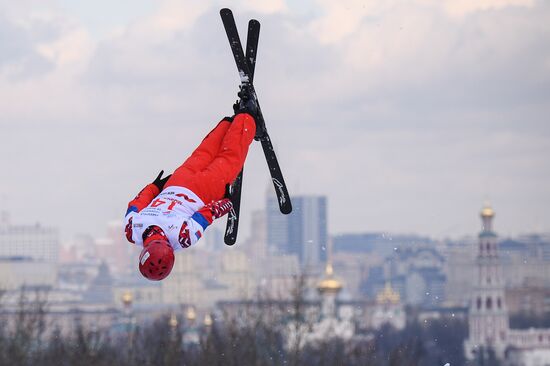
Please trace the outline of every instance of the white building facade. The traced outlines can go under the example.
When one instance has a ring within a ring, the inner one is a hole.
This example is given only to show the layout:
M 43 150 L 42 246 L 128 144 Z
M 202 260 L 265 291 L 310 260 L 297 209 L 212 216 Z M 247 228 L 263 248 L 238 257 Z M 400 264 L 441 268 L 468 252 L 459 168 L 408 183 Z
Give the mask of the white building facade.
M 0 221 L 0 257 L 8 258 L 9 257 L 23 257 L 32 259 L 38 261 L 42 261 L 50 263 L 57 263 L 59 251 L 59 234 L 57 229 L 48 227 L 44 227 L 39 224 L 33 225 L 12 225 L 7 218 Z

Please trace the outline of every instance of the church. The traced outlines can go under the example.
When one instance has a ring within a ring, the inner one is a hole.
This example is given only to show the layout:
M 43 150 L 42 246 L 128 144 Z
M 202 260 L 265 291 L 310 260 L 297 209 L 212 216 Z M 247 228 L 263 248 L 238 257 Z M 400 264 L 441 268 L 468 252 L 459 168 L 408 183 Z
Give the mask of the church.
M 477 274 L 470 301 L 468 318 L 469 338 L 464 342 L 465 356 L 470 359 L 488 359 L 490 352 L 504 364 L 510 366 L 550 366 L 550 329 L 538 329 L 532 328 L 524 330 L 510 329 L 507 307 L 505 301 L 505 286 L 499 254 L 497 236 L 493 230 L 493 220 L 496 214 L 489 205 L 485 205 L 480 214 L 482 222 L 482 229 L 479 235 L 476 260 Z

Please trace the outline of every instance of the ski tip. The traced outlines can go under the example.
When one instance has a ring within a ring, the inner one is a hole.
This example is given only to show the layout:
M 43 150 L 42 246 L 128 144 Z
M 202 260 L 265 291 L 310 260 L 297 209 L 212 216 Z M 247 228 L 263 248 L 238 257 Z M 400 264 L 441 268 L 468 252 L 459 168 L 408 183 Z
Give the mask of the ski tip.
M 236 242 L 236 238 L 230 237 L 232 238 L 226 238 L 224 239 L 224 243 L 229 246 L 233 246 Z
M 231 9 L 227 8 L 222 8 L 220 11 L 220 15 L 227 15 L 232 14 L 232 13 Z
M 259 34 L 260 30 L 260 24 L 258 20 L 252 19 L 251 19 L 248 24 L 249 32 L 253 31 L 254 32 L 257 34 Z

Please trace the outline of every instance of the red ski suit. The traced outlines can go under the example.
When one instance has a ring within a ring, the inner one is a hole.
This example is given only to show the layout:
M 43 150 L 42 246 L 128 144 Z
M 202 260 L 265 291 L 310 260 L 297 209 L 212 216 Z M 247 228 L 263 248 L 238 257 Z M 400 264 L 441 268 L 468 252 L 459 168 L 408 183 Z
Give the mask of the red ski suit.
M 225 193 L 226 185 L 233 182 L 244 165 L 248 150 L 255 134 L 255 121 L 249 114 L 239 114 L 234 117 L 233 122 L 224 119 L 206 136 L 202 142 L 187 160 L 177 169 L 166 183 L 165 188 L 171 186 L 180 186 L 188 188 L 200 197 L 206 203 L 222 199 Z
M 208 134 L 185 162 L 177 168 L 166 183 L 162 192 L 153 184 L 148 185 L 129 203 L 126 218 L 126 237 L 130 242 L 143 245 L 142 235 L 147 226 L 159 226 L 164 232 L 174 250 L 187 247 L 196 242 L 213 219 L 210 210 L 204 207 L 208 203 L 222 199 L 225 193 L 226 185 L 234 181 L 244 164 L 250 145 L 254 138 L 256 126 L 253 117 L 246 113 L 236 114 L 233 120 L 224 119 Z

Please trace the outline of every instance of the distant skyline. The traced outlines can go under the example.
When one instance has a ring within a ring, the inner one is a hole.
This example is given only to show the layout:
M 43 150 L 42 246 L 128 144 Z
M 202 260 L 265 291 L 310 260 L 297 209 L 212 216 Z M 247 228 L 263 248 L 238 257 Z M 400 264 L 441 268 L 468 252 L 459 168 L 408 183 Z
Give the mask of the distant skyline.
M 127 202 L 162 169 L 174 170 L 221 117 L 230 113 L 239 81 L 217 10 L 224 6 L 232 7 L 244 38 L 247 20 L 253 16 L 262 22 L 255 84 L 291 195 L 316 194 L 328 196 L 328 233 L 367 232 L 415 233 L 439 238 L 476 234 L 479 229 L 478 211 L 488 199 L 496 210 L 495 229 L 502 236 L 533 232 L 550 232 L 550 77 L 550 2 L 531 0 L 418 0 L 409 2 L 309 0 L 297 3 L 283 0 L 216 2 L 161 0 L 109 1 L 57 0 L 0 1 L 0 162 L 3 171 L 0 183 L 0 210 L 9 211 L 15 224 L 39 223 L 59 227 L 64 238 L 80 233 L 104 236 L 107 222 L 122 219 Z M 252 210 L 264 208 L 266 191 L 273 195 L 260 146 L 253 145 L 245 169 L 241 241 L 249 234 Z

